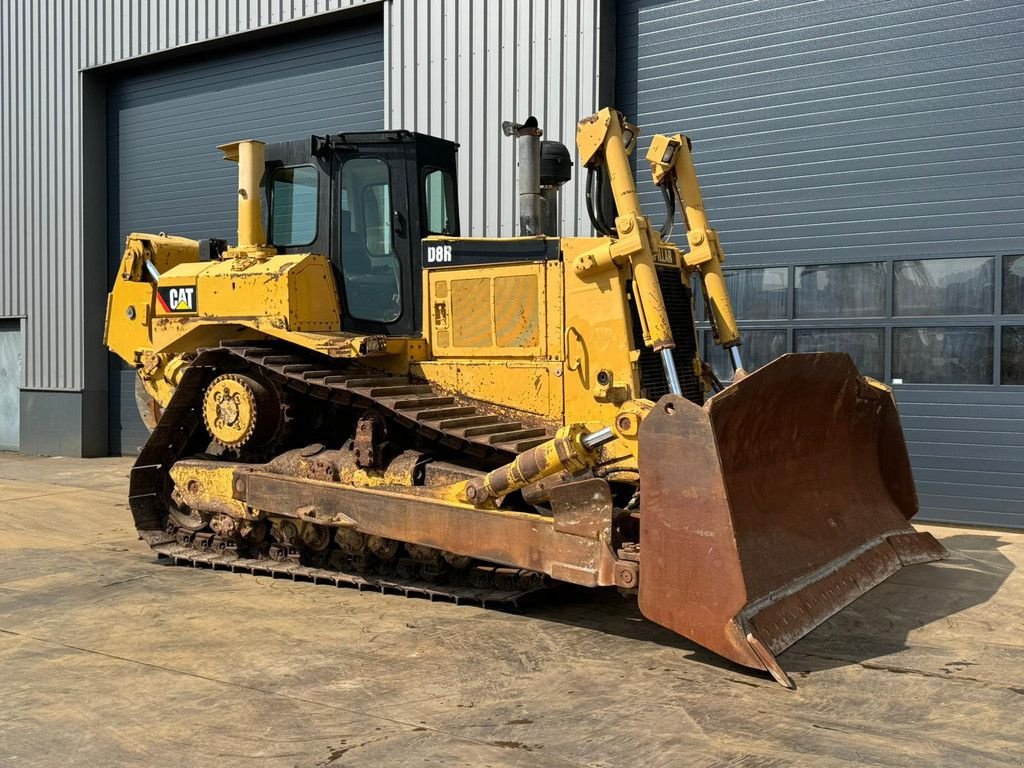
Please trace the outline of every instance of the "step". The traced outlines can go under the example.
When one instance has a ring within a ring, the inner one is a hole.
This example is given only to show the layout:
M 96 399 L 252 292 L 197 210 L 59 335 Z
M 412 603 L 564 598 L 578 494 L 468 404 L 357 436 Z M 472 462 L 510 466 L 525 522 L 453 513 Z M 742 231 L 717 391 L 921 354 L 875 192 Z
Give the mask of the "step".
M 546 434 L 544 437 L 534 438 L 519 442 L 514 445 L 513 449 L 517 454 L 529 450 L 546 442 L 548 442 L 549 438 Z
M 292 355 L 268 355 L 261 362 L 263 365 L 272 366 L 296 364 L 302 362 L 302 358 Z
M 324 377 L 323 380 L 325 384 L 344 384 L 352 380 L 352 375 L 337 374 L 333 374 Z
M 242 356 L 248 358 L 256 358 L 265 357 L 273 354 L 276 350 L 272 348 L 264 347 L 245 347 L 242 351 Z

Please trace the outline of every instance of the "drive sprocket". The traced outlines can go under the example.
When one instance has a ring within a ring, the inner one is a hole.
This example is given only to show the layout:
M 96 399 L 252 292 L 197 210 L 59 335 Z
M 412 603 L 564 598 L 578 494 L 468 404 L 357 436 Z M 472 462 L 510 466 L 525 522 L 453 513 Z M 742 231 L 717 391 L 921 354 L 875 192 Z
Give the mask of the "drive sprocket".
M 264 384 L 249 376 L 236 373 L 226 373 L 217 377 L 207 386 L 203 396 L 202 416 L 207 430 L 214 441 L 225 449 L 238 449 L 244 446 L 259 446 L 275 435 L 281 423 L 282 413 L 280 400 L 273 387 Z

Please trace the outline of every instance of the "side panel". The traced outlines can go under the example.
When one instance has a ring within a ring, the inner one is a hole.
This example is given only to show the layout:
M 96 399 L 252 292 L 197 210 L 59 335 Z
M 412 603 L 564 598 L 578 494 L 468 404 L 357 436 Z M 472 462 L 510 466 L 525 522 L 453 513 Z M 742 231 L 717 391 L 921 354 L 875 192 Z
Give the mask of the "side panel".
M 273 257 L 262 263 L 246 263 L 241 259 L 229 259 L 222 262 L 183 264 L 171 269 L 161 277 L 155 304 L 152 335 L 154 350 L 190 351 L 188 346 L 182 347 L 183 337 L 202 325 L 210 328 L 210 338 L 225 338 L 234 334 L 234 323 L 270 333 L 283 331 L 300 332 L 336 332 L 340 330 L 340 317 L 335 282 L 326 258 L 318 255 L 285 255 Z M 166 297 L 183 298 L 181 305 L 168 301 Z
M 565 282 L 565 329 L 563 333 L 565 348 L 564 394 L 566 406 L 565 421 L 598 421 L 609 424 L 615 416 L 621 403 L 640 395 L 637 361 L 638 355 L 630 350 L 630 311 L 624 273 L 611 271 L 583 279 L 574 274 L 572 264 L 576 254 L 601 244 L 600 238 L 563 239 Z
M 484 401 L 496 403 L 547 418 L 554 422 L 560 422 L 562 413 L 561 362 L 546 363 L 534 361 L 443 359 L 419 363 L 416 374 L 450 391 L 456 391 Z
M 499 264 L 427 271 L 429 317 L 429 336 L 435 357 L 530 358 L 544 357 L 548 354 L 546 329 L 548 321 L 545 268 L 543 263 Z
M 472 397 L 518 409 L 561 422 L 563 411 L 563 276 L 558 239 L 533 238 L 490 240 L 432 238 L 424 241 L 422 259 L 424 274 L 424 333 L 431 350 L 432 361 L 422 363 L 415 372 L 429 380 Z

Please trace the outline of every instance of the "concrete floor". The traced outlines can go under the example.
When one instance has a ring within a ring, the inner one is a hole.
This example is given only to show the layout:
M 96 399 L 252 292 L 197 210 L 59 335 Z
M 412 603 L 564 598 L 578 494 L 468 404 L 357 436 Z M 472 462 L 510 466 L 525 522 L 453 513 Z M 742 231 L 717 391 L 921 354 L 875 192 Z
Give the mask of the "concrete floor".
M 163 565 L 135 538 L 125 503 L 127 460 L 42 460 L 0 453 L 0 766 L 683 766 L 886 765 L 1024 766 L 1024 534 L 929 527 L 954 554 L 950 561 L 907 568 L 809 635 L 780 657 L 799 685 L 795 693 L 722 660 L 641 619 L 634 605 L 615 594 L 567 590 L 522 615 L 254 577 Z

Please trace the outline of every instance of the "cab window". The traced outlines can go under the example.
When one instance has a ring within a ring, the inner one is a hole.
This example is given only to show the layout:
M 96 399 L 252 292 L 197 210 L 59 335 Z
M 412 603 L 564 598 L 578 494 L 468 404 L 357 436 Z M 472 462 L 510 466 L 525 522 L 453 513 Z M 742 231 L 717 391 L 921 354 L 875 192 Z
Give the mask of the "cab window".
M 396 321 L 402 312 L 398 260 L 393 250 L 391 189 L 388 166 L 382 159 L 365 157 L 348 160 L 341 168 L 341 265 L 347 311 L 354 318 L 385 323 Z
M 279 168 L 272 177 L 271 198 L 271 238 L 274 245 L 286 247 L 310 245 L 315 239 L 317 232 L 317 170 L 312 166 L 306 166 Z
M 424 199 L 426 203 L 426 228 L 428 234 L 447 235 L 458 235 L 457 213 L 455 207 L 454 182 L 449 172 L 439 169 L 430 169 L 424 176 Z

